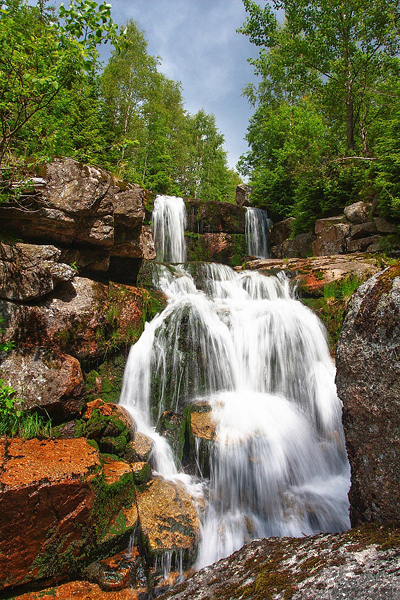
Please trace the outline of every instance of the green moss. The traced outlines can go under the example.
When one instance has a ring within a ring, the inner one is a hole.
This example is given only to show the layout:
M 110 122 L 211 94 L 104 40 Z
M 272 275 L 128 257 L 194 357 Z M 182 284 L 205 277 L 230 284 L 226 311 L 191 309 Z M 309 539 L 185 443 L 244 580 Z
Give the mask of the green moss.
M 101 452 L 112 454 L 118 457 L 123 457 L 127 446 L 132 437 L 132 433 L 122 420 L 116 415 L 103 415 L 98 409 L 94 409 L 88 421 L 81 420 L 77 422 L 76 429 L 76 437 L 83 437 L 93 441 Z

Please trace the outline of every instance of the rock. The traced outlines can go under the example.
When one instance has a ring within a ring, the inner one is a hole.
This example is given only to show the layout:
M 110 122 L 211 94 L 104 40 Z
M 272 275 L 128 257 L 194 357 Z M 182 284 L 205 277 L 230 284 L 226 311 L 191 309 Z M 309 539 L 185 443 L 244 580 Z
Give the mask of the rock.
M 24 235 L 27 239 L 46 240 L 56 244 L 85 243 L 107 247 L 112 246 L 114 241 L 113 187 L 109 176 L 102 170 L 86 166 L 71 159 L 57 159 L 46 165 L 46 186 L 39 195 L 24 201 L 23 206 L 8 204 L 0 208 L 1 219 L 6 226 L 16 227 L 20 235 Z
M 107 285 L 81 277 L 76 277 L 72 282 L 64 284 L 37 305 L 22 305 L 0 300 L 0 315 L 4 321 L 3 327 L 5 328 L 4 340 L 12 339 L 19 345 L 30 345 L 50 347 L 69 354 L 80 360 L 100 358 L 114 349 L 130 345 L 137 340 L 143 328 L 142 314 L 145 292 L 136 288 L 111 283 Z
M 376 228 L 377 232 L 383 234 L 396 234 L 398 231 L 398 226 L 396 223 L 392 223 L 388 222 L 382 218 L 380 217 L 375 217 L 373 218 Z
M 400 489 L 398 484 L 400 477 L 399 445 L 398 434 L 400 423 L 400 266 L 396 265 L 376 275 L 361 286 L 351 300 L 338 343 L 337 354 L 337 382 L 338 394 L 344 405 L 343 418 L 346 442 L 351 469 L 350 511 L 352 524 L 374 521 L 385 523 L 398 519 L 400 507 Z
M 127 448 L 126 453 L 124 458 L 130 462 L 149 462 L 154 446 L 153 440 L 146 435 L 140 432 L 136 431 L 134 434 L 132 441 L 130 441 Z
M 137 502 L 142 532 L 150 555 L 161 555 L 167 552 L 182 552 L 184 562 L 194 557 L 196 542 L 199 532 L 199 520 L 196 506 L 192 498 L 181 484 L 166 480 L 157 477 L 150 481 L 142 492 L 137 494 Z
M 250 198 L 252 190 L 252 187 L 246 184 L 239 184 L 236 188 L 236 204 L 243 207 L 244 206 L 249 206 L 251 205 Z
M 34 592 L 29 592 L 20 596 L 15 596 L 15 600 L 42 600 L 48 597 L 57 600 L 71 600 L 72 598 L 78 600 L 140 600 L 146 592 L 146 588 L 134 590 L 130 589 L 125 589 L 118 591 L 103 591 L 97 584 L 86 581 L 75 581 L 40 591 Z
M 294 600 L 362 600 L 366 599 L 385 600 L 399 598 L 400 588 L 398 561 L 399 528 L 383 528 L 370 526 L 339 534 L 324 535 L 302 538 L 272 538 L 253 541 L 230 556 L 195 573 L 191 578 L 176 586 L 161 596 L 160 600 L 172 599 L 177 600 L 232 600 L 242 598 L 280 600 L 285 597 Z
M 372 204 L 360 201 L 347 206 L 344 209 L 344 213 L 347 219 L 352 223 L 365 223 L 369 218 L 372 208 Z
M 293 216 L 289 218 L 278 222 L 274 224 L 270 230 L 269 235 L 269 244 L 272 246 L 279 246 L 286 240 L 290 237 L 295 219 Z
M 84 388 L 83 377 L 80 364 L 76 358 L 50 349 L 42 348 L 35 348 L 31 350 L 20 350 L 9 353 L 0 363 L 0 376 L 5 382 L 16 390 L 16 397 L 24 399 L 24 409 L 50 416 L 55 424 L 67 421 L 79 414 L 83 406 L 83 396 Z
M 135 483 L 140 486 L 150 481 L 152 477 L 152 471 L 149 462 L 132 462 L 131 465 Z
M 266 275 L 275 275 L 282 271 L 288 275 L 292 283 L 298 286 L 299 294 L 308 295 L 318 295 L 322 294 L 324 286 L 330 283 L 342 281 L 350 277 L 355 277 L 361 281 L 366 279 L 379 272 L 385 264 L 381 259 L 371 258 L 366 259 L 364 255 L 354 254 L 350 256 L 342 255 L 314 257 L 299 259 L 294 258 L 284 259 L 259 259 L 246 262 L 244 269 L 257 270 Z
M 328 219 L 322 219 L 317 221 L 315 225 L 315 231 L 317 238 L 312 245 L 312 251 L 315 256 L 327 256 L 345 253 L 347 249 L 348 239 L 350 235 L 350 225 L 342 222 L 344 218 L 340 217 L 335 217 Z
M 210 477 L 210 457 L 213 447 L 213 442 L 217 440 L 216 429 L 216 425 L 212 418 L 211 405 L 205 401 L 198 401 L 189 405 L 189 423 L 190 427 L 189 434 L 190 456 L 190 465 L 195 465 L 196 474 L 205 477 Z
M 352 253 L 357 252 L 371 252 L 370 247 L 377 248 L 375 247 L 380 247 L 380 243 L 383 238 L 379 235 L 373 235 L 369 237 L 351 240 L 348 244 L 348 251 Z
M 293 257 L 306 257 L 312 254 L 313 243 L 315 240 L 315 235 L 311 232 L 297 235 L 295 238 L 286 240 L 282 244 L 281 248 L 281 252 L 282 256 L 290 258 Z
M 186 417 L 182 414 L 170 411 L 164 411 L 157 424 L 157 430 L 162 436 L 166 438 L 173 452 L 174 456 L 179 464 L 182 460 L 185 442 L 186 422 Z
M 86 527 L 94 506 L 95 494 L 89 483 L 92 475 L 100 466 L 99 454 L 83 439 L 48 441 L 11 439 L 3 442 L 0 478 L 0 589 L 25 583 L 30 581 L 68 572 L 72 566 L 67 562 L 81 553 L 82 528 Z M 49 558 L 45 552 L 50 552 L 53 556 Z
M 216 262 L 236 266 L 242 263 L 247 253 L 244 234 L 214 233 L 206 233 L 202 234 L 186 234 L 187 248 L 187 259 L 190 261 L 200 261 Z
M 110 270 L 110 250 L 96 247 L 92 247 L 76 248 L 70 247 L 61 249 L 61 261 L 67 264 L 72 265 L 76 268 L 76 274 L 80 273 L 81 275 L 98 273 L 103 274 Z
M 71 159 L 56 159 L 45 166 L 45 177 L 35 187 L 35 194 L 25 193 L 15 202 L 4 203 L 0 208 L 0 218 L 4 228 L 29 241 L 51 243 L 65 247 L 73 245 L 64 255 L 71 253 L 75 256 L 70 262 L 86 272 L 106 272 L 113 256 L 117 261 L 114 265 L 113 274 L 117 273 L 118 258 L 140 261 L 144 257 L 151 259 L 155 258 L 154 246 L 150 228 L 144 225 L 145 213 L 145 191 L 138 186 L 117 180 L 104 170 L 83 164 Z M 140 264 L 135 267 L 137 272 Z
M 150 228 L 142 225 L 145 218 L 145 211 L 144 206 L 146 193 L 141 187 L 135 184 L 129 184 L 127 189 L 116 194 L 113 199 L 115 227 L 115 241 L 111 252 L 112 256 L 152 259 L 156 257 L 153 238 Z
M 186 231 L 199 234 L 210 233 L 245 234 L 245 216 L 246 210 L 244 207 L 233 204 L 227 202 L 203 201 L 195 199 L 190 199 L 185 202 L 187 213 L 187 224 Z
M 76 274 L 73 268 L 61 262 L 61 251 L 53 246 L 47 245 L 43 246 L 19 243 L 12 245 L 0 244 L 0 298 L 21 302 L 28 302 L 40 299 L 52 292 L 58 283 L 72 281 Z
M 143 557 L 140 557 L 139 552 L 135 546 L 129 551 L 124 551 L 112 557 L 98 561 L 92 564 L 85 570 L 84 575 L 90 582 L 97 583 L 102 590 L 109 592 L 113 592 L 129 588 L 137 588 L 133 590 L 131 598 L 135 598 L 135 592 L 147 592 L 147 585 L 146 568 Z M 106 598 L 113 598 L 112 594 Z
M 377 228 L 374 221 L 364 222 L 359 224 L 351 225 L 350 232 L 350 236 L 352 240 L 355 240 L 373 235 L 377 232 Z
M 136 426 L 129 414 L 126 410 L 119 406 L 111 404 L 98 404 L 102 400 L 97 400 L 88 404 L 90 405 L 85 417 L 90 416 L 86 422 L 82 421 L 79 428 L 79 434 L 91 440 L 94 440 L 101 452 L 112 454 L 121 457 L 125 456 L 128 444 L 132 439 L 135 434 L 135 430 Z

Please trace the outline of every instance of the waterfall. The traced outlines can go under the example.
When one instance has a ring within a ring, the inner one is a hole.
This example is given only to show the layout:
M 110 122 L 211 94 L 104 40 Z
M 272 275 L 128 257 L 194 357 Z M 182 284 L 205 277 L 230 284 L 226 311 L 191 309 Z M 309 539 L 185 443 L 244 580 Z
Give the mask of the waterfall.
M 157 262 L 183 263 L 186 258 L 186 248 L 184 236 L 184 231 L 186 224 L 186 211 L 184 202 L 182 198 L 167 196 L 157 196 L 155 201 L 152 220 L 154 240 L 157 257 Z
M 269 258 L 268 239 L 268 233 L 271 226 L 271 222 L 266 211 L 252 207 L 246 207 L 245 224 L 245 228 L 247 248 L 249 256 L 253 256 L 259 258 Z
M 125 372 L 121 402 L 133 414 L 139 429 L 154 439 L 156 446 L 156 470 L 165 477 L 182 480 L 194 496 L 200 492 L 195 478 L 181 472 L 165 439 L 153 431 L 163 410 L 183 413 L 194 402 L 202 401 L 209 405 L 216 430 L 215 440 L 210 442 L 210 480 L 203 482 L 207 507 L 203 516 L 197 568 L 202 567 L 230 554 L 252 539 L 267 536 L 300 536 L 326 531 L 339 531 L 349 527 L 347 493 L 349 486 L 349 469 L 345 450 L 341 420 L 341 406 L 334 383 L 335 370 L 328 351 L 324 327 L 313 312 L 296 300 L 285 277 L 266 277 L 256 272 L 245 271 L 238 273 L 223 265 L 194 263 L 190 265 L 155 265 L 155 280 L 169 300 L 165 310 L 148 323 L 139 341 L 131 348 Z

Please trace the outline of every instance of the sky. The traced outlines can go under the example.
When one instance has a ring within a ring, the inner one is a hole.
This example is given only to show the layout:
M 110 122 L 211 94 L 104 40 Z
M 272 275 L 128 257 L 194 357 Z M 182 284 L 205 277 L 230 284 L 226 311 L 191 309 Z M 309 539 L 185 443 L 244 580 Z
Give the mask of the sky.
M 239 158 L 248 148 L 244 138 L 252 111 L 247 99 L 242 96 L 242 92 L 247 83 L 254 81 L 253 69 L 246 59 L 257 56 L 258 52 L 245 36 L 235 32 L 246 20 L 246 14 L 241 0 L 108 0 L 112 5 L 112 18 L 117 24 L 122 25 L 132 18 L 144 33 L 148 44 L 148 50 L 151 55 L 160 57 L 161 63 L 159 70 L 169 78 L 182 83 L 182 93 L 186 109 L 192 114 L 201 109 L 215 116 L 217 128 L 224 136 L 229 166 L 234 169 Z

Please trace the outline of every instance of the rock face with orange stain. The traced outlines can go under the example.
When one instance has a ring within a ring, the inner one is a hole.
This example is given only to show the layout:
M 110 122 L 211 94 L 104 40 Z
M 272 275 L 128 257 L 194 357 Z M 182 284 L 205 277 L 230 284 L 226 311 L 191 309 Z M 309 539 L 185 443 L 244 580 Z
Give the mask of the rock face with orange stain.
M 130 536 L 137 526 L 137 509 L 135 503 L 135 487 L 132 469 L 125 463 L 107 467 L 107 473 L 103 472 L 98 452 L 82 438 L 62 440 L 27 440 L 2 438 L 0 447 L 0 589 L 24 584 L 36 580 L 53 581 L 75 573 L 91 561 L 91 555 L 101 552 L 105 557 L 126 546 Z
M 161 554 L 167 551 L 182 551 L 186 560 L 194 554 L 196 542 L 199 532 L 199 520 L 196 506 L 192 498 L 181 484 L 157 478 L 151 480 L 143 491 L 137 495 L 137 502 L 142 533 L 147 541 L 148 551 L 152 554 Z
M 147 592 L 146 588 L 136 590 L 128 589 L 113 591 L 105 591 L 100 588 L 98 584 L 85 581 L 75 581 L 41 591 L 28 593 L 15 597 L 15 600 L 42 600 L 48 598 L 55 598 L 55 600 L 71 600 L 72 598 L 78 600 L 139 600 L 145 596 L 141 595 Z
M 298 286 L 299 290 L 305 294 L 314 295 L 322 294 L 325 285 L 334 282 L 340 282 L 350 277 L 355 277 L 360 280 L 365 280 L 382 270 L 382 260 L 371 256 L 367 258 L 362 254 L 354 254 L 350 255 L 343 255 L 321 256 L 305 258 L 273 259 L 260 259 L 249 261 L 245 264 L 245 269 L 257 270 L 265 275 L 274 275 L 282 271 Z

